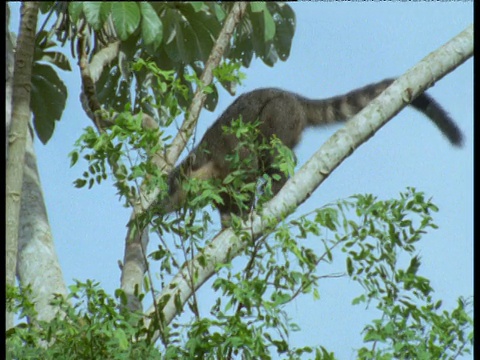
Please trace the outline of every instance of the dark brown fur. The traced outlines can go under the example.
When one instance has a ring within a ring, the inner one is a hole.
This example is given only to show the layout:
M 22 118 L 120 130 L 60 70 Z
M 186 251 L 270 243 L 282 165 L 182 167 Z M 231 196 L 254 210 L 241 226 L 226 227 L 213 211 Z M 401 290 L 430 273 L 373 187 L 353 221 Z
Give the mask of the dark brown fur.
M 164 214 L 177 210 L 184 204 L 185 196 L 182 186 L 182 176 L 204 179 L 216 178 L 222 180 L 231 172 L 231 168 L 225 156 L 234 153 L 240 141 L 234 136 L 225 134 L 221 127 L 230 125 L 233 120 L 242 117 L 243 122 L 260 121 L 259 131 L 267 141 L 275 134 L 291 150 L 299 143 L 303 130 L 309 126 L 321 126 L 326 124 L 348 120 L 367 105 L 393 82 L 393 78 L 377 83 L 371 84 L 343 95 L 320 100 L 311 100 L 294 93 L 274 88 L 258 89 L 242 95 L 236 99 L 207 131 L 197 147 L 191 151 L 184 161 L 175 168 L 169 178 L 169 198 L 162 202 L 161 210 Z M 410 105 L 425 114 L 443 133 L 453 145 L 461 146 L 463 136 L 456 124 L 435 100 L 425 93 L 412 100 Z M 279 172 L 271 166 L 274 160 L 271 154 L 263 154 L 252 162 L 252 167 L 256 167 L 257 177 L 264 173 L 271 175 Z M 223 204 L 215 204 L 219 210 L 224 224 L 228 221 L 231 213 L 240 215 L 241 211 L 227 194 L 222 194 Z M 285 183 L 286 177 L 281 174 L 281 180 L 273 184 L 273 193 L 277 193 Z

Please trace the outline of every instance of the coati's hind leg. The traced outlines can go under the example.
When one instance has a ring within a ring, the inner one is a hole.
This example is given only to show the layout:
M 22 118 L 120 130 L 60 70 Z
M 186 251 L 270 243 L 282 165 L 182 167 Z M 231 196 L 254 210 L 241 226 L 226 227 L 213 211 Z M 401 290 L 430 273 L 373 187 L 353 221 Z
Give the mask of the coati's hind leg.
M 266 173 L 271 177 L 272 185 L 272 195 L 274 196 L 278 193 L 288 180 L 288 176 L 284 174 L 284 173 L 277 169 L 271 169 L 273 170 Z M 274 177 L 278 178 L 276 181 Z
M 307 118 L 304 107 L 297 98 L 288 93 L 283 93 L 276 98 L 271 100 L 263 109 L 261 115 L 261 131 L 270 143 L 275 136 L 285 146 L 292 150 L 299 142 L 303 131 L 307 124 Z M 281 161 L 279 154 L 279 150 L 271 148 L 269 152 L 264 152 L 261 156 L 263 171 L 272 178 L 272 192 L 274 196 L 280 191 L 288 179 L 288 175 L 280 170 L 278 162 Z M 293 161 L 296 162 L 295 154 Z
M 215 204 L 220 213 L 221 224 L 223 229 L 231 225 L 232 214 L 233 214 L 245 219 L 248 214 L 251 210 L 255 203 L 255 193 L 249 194 L 249 198 L 240 204 L 233 197 L 226 193 L 221 194 L 223 204 Z M 284 173 L 277 169 L 272 168 L 266 172 L 271 178 L 272 187 L 271 190 L 273 196 L 275 196 L 285 184 L 288 178 Z
M 245 183 L 255 182 L 258 178 L 264 174 L 270 175 L 272 182 L 272 195 L 275 196 L 286 183 L 288 176 L 282 172 L 277 164 L 279 151 L 271 147 L 272 145 L 271 141 L 275 136 L 284 145 L 291 149 L 299 142 L 303 130 L 306 125 L 306 115 L 302 105 L 298 101 L 295 97 L 288 93 L 282 93 L 264 105 L 259 117 L 260 124 L 259 128 L 264 142 L 266 142 L 267 148 L 260 147 L 257 154 L 251 162 L 252 174 L 245 179 Z M 227 227 L 230 223 L 232 213 L 243 218 L 248 214 L 255 202 L 255 193 L 251 193 L 249 198 L 239 205 L 236 200 L 226 194 L 222 198 L 224 203 L 217 205 L 221 215 L 222 227 Z M 242 158 L 247 156 L 244 154 L 240 154 Z
M 253 190 L 260 174 L 259 171 L 257 154 L 245 148 L 237 149 L 240 163 L 235 165 L 229 164 L 230 168 L 230 172 L 236 172 L 234 181 L 230 179 L 227 183 L 223 182 L 221 191 L 219 195 L 223 202 L 214 203 L 220 213 L 222 228 L 225 228 L 231 225 L 232 214 L 244 219 L 251 210 L 254 204 L 255 198 L 255 193 Z M 226 176 L 222 179 L 225 180 Z
M 254 201 L 253 195 L 248 202 L 246 201 L 240 206 L 233 197 L 227 194 L 222 194 L 221 196 L 224 204 L 215 204 L 220 213 L 220 217 L 222 228 L 225 228 L 231 226 L 232 214 L 240 217 L 245 218 L 248 213 L 253 205 Z

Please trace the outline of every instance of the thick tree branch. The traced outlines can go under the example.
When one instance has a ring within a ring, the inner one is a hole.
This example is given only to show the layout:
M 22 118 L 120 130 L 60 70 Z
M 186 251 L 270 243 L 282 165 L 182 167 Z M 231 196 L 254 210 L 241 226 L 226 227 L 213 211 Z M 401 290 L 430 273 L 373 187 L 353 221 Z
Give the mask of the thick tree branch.
M 26 141 L 30 116 L 30 104 L 31 78 L 38 11 L 39 6 L 38 2 L 24 2 L 21 11 L 22 15 L 15 57 L 13 84 L 12 111 L 12 120 L 8 138 L 9 146 L 9 153 L 6 166 L 6 270 L 6 284 L 14 286 L 15 282 L 17 260 L 20 205 L 23 177 Z M 6 324 L 7 329 L 13 325 L 13 315 L 7 313 Z
M 329 175 L 337 167 L 358 147 L 369 139 L 387 122 L 413 99 L 468 59 L 473 55 L 473 24 L 443 46 L 429 55 L 398 79 L 370 104 L 355 116 L 342 128 L 335 133 L 285 185 L 276 197 L 263 206 L 262 214 L 252 213 L 250 219 L 243 223 L 244 228 L 249 230 L 244 233 L 245 239 L 238 238 L 231 229 L 227 229 L 218 234 L 206 248 L 192 260 L 186 263 L 181 270 L 157 298 L 156 303 L 163 304 L 161 309 L 166 323 L 170 323 L 178 311 L 175 304 L 184 304 L 192 294 L 214 274 L 218 264 L 225 264 L 242 252 L 248 242 L 259 237 L 265 230 L 265 222 L 261 219 L 275 219 L 279 221 L 293 212 Z M 149 308 L 146 314 L 150 317 L 155 309 Z M 190 274 L 195 274 L 194 279 L 190 279 Z

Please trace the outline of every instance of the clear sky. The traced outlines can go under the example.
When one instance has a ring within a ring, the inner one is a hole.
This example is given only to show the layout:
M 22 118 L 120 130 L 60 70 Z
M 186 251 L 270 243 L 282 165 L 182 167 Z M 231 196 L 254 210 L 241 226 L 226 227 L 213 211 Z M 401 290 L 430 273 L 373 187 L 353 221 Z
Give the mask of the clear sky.
M 296 212 L 301 214 L 326 203 L 358 193 L 372 193 L 384 199 L 396 196 L 409 185 L 423 191 L 441 208 L 434 217 L 440 228 L 424 236 L 419 247 L 422 263 L 420 274 L 431 279 L 436 299 L 443 299 L 445 309 L 450 310 L 455 306 L 457 296 L 473 296 L 473 60 L 471 59 L 437 83 L 429 91 L 457 122 L 467 137 L 463 149 L 453 148 L 436 128 L 422 115 L 410 109 L 404 110 L 342 164 Z M 237 95 L 259 87 L 274 86 L 297 92 L 307 97 L 322 98 L 340 94 L 368 83 L 401 74 L 473 23 L 473 2 L 304 2 L 290 4 L 296 13 L 297 27 L 290 58 L 270 68 L 257 59 L 245 72 L 248 78 L 238 88 Z M 54 136 L 46 146 L 36 142 L 39 169 L 49 216 L 61 265 L 68 285 L 75 279 L 96 279 L 110 293 L 119 286 L 120 271 L 116 261 L 123 258 L 124 238 L 130 211 L 121 207 L 113 188 L 107 183 L 89 190 L 73 188 L 72 182 L 85 170 L 80 165 L 70 169 L 68 154 L 83 128 L 92 124 L 79 105 L 80 78 L 76 62 L 71 61 L 75 72 L 62 76 L 69 90 L 68 104 L 62 119 L 57 125 Z M 288 308 L 289 315 L 296 320 L 302 330 L 292 335 L 294 345 L 322 345 L 342 359 L 353 358 L 353 349 L 362 346 L 360 331 L 375 313 L 350 303 L 361 291 L 353 282 L 344 278 L 323 280 L 320 284 L 321 299 L 314 302 L 310 296 L 299 297 Z M 296 151 L 299 165 L 303 164 L 339 127 L 307 130 Z M 214 113 L 202 111 L 197 140 L 234 98 L 223 92 Z M 19 3 L 11 4 L 11 30 L 18 31 Z M 320 274 L 328 274 L 340 270 L 344 263 L 338 262 L 329 267 L 322 264 Z

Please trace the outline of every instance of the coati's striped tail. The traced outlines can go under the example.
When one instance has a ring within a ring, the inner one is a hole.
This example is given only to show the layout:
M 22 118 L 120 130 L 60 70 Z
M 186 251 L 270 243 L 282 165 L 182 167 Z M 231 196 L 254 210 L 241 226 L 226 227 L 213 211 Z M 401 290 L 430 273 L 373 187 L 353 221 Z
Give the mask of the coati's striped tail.
M 313 126 L 324 125 L 330 123 L 345 121 L 352 117 L 366 106 L 392 83 L 396 79 L 385 79 L 383 81 L 365 86 L 342 95 L 320 100 L 312 100 L 301 97 L 298 99 L 304 104 L 307 117 L 308 125 Z M 445 110 L 431 97 L 427 93 L 423 93 L 412 101 L 410 105 L 427 116 L 440 130 L 449 140 L 454 146 L 461 146 L 463 142 L 463 136 L 461 131 L 453 120 Z
M 448 139 L 452 144 L 459 147 L 463 145 L 463 134 L 455 122 L 449 115 L 432 97 L 425 93 L 423 93 L 413 100 L 410 105 L 427 116 L 440 130 Z

